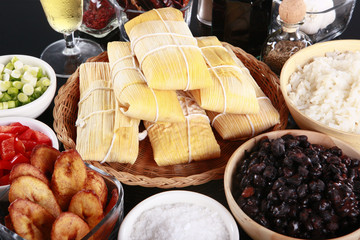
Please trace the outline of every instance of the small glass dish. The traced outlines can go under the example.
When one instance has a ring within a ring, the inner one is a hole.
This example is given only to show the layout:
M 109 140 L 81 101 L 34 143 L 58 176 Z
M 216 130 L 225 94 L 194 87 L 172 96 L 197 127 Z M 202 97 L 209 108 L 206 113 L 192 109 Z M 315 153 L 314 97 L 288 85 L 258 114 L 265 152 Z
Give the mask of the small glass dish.
M 110 194 L 113 189 L 117 189 L 118 196 L 119 196 L 118 200 L 114 206 L 109 212 L 86 236 L 81 239 L 86 240 L 92 238 L 104 240 L 110 239 L 117 235 L 118 229 L 123 219 L 124 215 L 124 192 L 123 188 L 121 184 L 116 178 L 101 170 L 87 163 L 85 163 L 88 168 L 97 172 L 103 177 L 108 188 L 108 199 L 112 196 Z M 10 230 L 4 226 L 4 217 L 8 214 L 7 209 L 9 205 L 7 201 L 7 204 L 2 202 L 0 206 L 0 240 L 26 240 Z
M 300 28 L 300 30 L 307 34 L 310 38 L 313 43 L 331 40 L 339 36 L 344 32 L 348 25 L 352 17 L 356 2 L 356 0 L 333 0 L 333 5 L 331 0 L 328 2 L 329 6 L 327 8 L 324 4 L 321 6 L 316 6 L 316 4 L 323 4 L 316 1 L 310 0 L 306 0 L 305 3 L 306 5 L 308 1 L 307 12 L 305 17 L 304 24 Z M 274 32 L 280 28 L 280 26 L 276 20 L 279 13 L 278 9 L 280 4 L 282 0 L 273 0 L 272 11 L 272 20 L 269 29 L 270 33 Z M 322 10 L 318 11 L 312 10 L 316 8 L 321 8 Z
M 120 32 L 122 40 L 130 41 L 129 40 L 125 30 L 124 25 L 126 22 L 139 15 L 147 11 L 143 11 L 131 9 L 127 9 L 123 7 L 117 2 L 119 0 L 115 1 L 115 5 L 116 9 L 115 8 L 117 18 L 119 25 Z M 184 15 L 184 19 L 187 24 L 190 25 L 192 9 L 193 4 L 193 0 L 188 0 L 188 2 L 186 6 L 179 9 Z

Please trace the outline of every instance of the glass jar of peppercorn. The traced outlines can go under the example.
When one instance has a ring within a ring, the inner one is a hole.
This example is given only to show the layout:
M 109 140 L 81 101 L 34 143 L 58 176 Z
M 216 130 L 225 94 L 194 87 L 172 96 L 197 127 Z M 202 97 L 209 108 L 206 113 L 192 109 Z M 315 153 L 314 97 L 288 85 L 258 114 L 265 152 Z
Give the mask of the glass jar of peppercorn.
M 113 30 L 118 27 L 118 22 L 116 16 L 116 7 L 113 0 L 83 0 L 83 20 L 79 30 L 83 32 L 93 36 L 99 38 L 105 37 L 107 35 Z

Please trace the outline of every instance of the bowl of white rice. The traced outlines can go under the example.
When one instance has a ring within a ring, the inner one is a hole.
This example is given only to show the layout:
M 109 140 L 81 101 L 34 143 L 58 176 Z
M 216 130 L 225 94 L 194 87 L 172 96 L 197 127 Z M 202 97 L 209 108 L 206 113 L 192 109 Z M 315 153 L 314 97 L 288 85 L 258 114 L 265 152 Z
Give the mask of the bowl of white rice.
M 315 44 L 300 51 L 292 56 L 284 65 L 280 75 L 280 82 L 281 90 L 288 108 L 294 120 L 300 128 L 321 132 L 341 139 L 360 150 L 360 40 L 338 40 Z

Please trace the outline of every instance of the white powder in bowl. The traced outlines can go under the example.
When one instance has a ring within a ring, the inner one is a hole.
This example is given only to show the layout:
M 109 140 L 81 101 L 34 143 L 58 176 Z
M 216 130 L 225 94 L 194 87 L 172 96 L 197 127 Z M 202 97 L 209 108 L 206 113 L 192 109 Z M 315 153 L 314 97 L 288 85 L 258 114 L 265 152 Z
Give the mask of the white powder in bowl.
M 137 219 L 133 227 L 130 239 L 135 240 L 188 240 L 192 239 L 201 240 L 226 240 L 231 238 L 221 218 L 218 213 L 208 208 L 189 203 L 175 203 L 173 204 L 167 204 L 154 207 L 143 212 Z
M 291 75 L 289 83 L 287 87 L 288 96 L 296 107 L 307 116 L 330 127 L 351 133 L 360 134 L 360 51 L 354 52 L 329 52 L 323 57 L 318 57 Z

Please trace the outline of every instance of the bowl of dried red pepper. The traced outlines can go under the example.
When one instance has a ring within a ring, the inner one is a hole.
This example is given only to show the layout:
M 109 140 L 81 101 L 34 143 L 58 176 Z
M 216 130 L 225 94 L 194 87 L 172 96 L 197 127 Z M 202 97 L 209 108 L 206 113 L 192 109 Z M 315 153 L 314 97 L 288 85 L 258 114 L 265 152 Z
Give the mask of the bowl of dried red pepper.
M 9 175 L 12 168 L 14 165 L 22 163 L 30 163 L 30 155 L 35 146 L 42 144 L 49 145 L 59 150 L 59 143 L 54 131 L 49 126 L 42 122 L 32 118 L 22 117 L 5 117 L 0 119 L 0 191 L 0 202 L 6 200 L 7 200 L 7 195 L 9 188 Z
M 167 7 L 173 7 L 183 12 L 185 21 L 188 25 L 190 24 L 193 0 L 130 0 L 113 0 L 116 1 L 116 8 L 115 10 L 120 30 L 122 40 L 129 41 L 128 37 L 124 28 L 124 24 L 128 21 L 137 16 L 149 10 Z
M 104 37 L 118 27 L 118 23 L 116 15 L 116 9 L 118 6 L 117 0 L 83 0 L 83 20 L 79 30 L 95 37 L 100 38 Z

